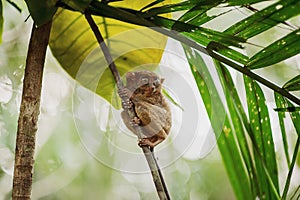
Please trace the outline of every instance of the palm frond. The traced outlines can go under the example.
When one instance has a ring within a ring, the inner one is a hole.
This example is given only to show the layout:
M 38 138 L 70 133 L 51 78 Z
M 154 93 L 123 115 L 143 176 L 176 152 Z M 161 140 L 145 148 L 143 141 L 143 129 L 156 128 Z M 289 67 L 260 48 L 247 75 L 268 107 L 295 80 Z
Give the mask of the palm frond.
M 297 75 L 297 76 L 293 78 L 284 84 L 283 88 L 288 90 L 291 91 L 295 91 L 300 90 L 300 75 Z
M 243 157 L 239 150 L 237 142 L 233 133 L 233 128 L 230 122 L 230 117 L 226 112 L 226 110 L 217 91 L 214 81 L 209 72 L 207 67 L 201 57 L 199 53 L 186 46 L 185 47 L 185 52 L 187 56 L 191 69 L 193 75 L 197 84 L 199 91 L 206 108 L 206 111 L 210 119 L 213 130 L 217 139 L 219 149 L 223 158 L 226 169 L 233 188 L 238 199 L 246 199 L 250 197 L 255 197 L 251 191 L 249 180 L 249 175 L 247 174 L 247 170 L 243 162 Z
M 265 67 L 279 62 L 298 54 L 300 51 L 300 29 L 299 29 L 290 33 L 286 36 L 274 42 L 260 51 L 252 57 L 250 59 L 246 66 L 247 67 L 251 69 L 255 69 Z

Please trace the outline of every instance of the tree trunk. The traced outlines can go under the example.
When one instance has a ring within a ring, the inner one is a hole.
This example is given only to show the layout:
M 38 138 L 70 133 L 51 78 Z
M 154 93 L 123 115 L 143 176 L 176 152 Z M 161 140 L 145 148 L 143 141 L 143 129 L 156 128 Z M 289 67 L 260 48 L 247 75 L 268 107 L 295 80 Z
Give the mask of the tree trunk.
M 23 90 L 19 116 L 16 143 L 14 172 L 12 198 L 14 200 L 25 200 L 30 199 L 31 195 L 33 167 L 34 163 L 35 142 L 35 138 L 37 130 L 37 124 L 39 112 L 42 83 L 43 70 L 45 58 L 51 27 L 51 22 L 50 22 L 37 28 L 35 25 L 33 25 L 27 56 L 24 80 L 23 83 Z

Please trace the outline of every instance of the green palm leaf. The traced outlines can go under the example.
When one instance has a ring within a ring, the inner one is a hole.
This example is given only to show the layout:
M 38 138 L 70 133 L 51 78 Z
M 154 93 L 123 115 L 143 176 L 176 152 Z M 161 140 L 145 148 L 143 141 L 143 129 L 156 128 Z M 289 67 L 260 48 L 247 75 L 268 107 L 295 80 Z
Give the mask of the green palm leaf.
M 263 49 L 252 57 L 250 59 L 246 66 L 247 67 L 251 69 L 255 69 L 265 67 L 279 62 L 298 54 L 300 51 L 300 29 L 299 29 L 292 32 L 286 36 L 276 41 L 270 45 Z
M 230 122 L 229 117 L 226 113 L 224 106 L 219 95 L 217 91 L 213 80 L 204 62 L 198 52 L 194 51 L 187 47 L 185 47 L 185 52 L 187 56 L 191 69 L 193 75 L 196 81 L 201 96 L 206 108 L 206 111 L 210 119 L 214 131 L 217 139 L 219 149 L 222 155 L 225 166 L 230 180 L 233 188 L 235 192 L 237 199 L 246 199 L 252 196 L 250 187 L 249 183 L 249 179 L 243 162 L 243 158 L 239 151 L 237 142 L 234 135 L 234 130 Z
M 288 193 L 291 180 L 293 171 L 295 166 L 296 160 L 297 159 L 300 146 L 300 122 L 299 124 L 300 119 L 300 115 L 299 111 L 295 111 L 297 112 L 290 112 L 290 116 L 298 136 L 296 141 L 295 143 L 294 150 L 291 162 L 289 166 L 289 170 L 288 174 L 286 178 L 285 184 L 282 196 L 282 199 L 286 199 Z M 276 100 L 277 104 L 281 107 L 279 108 L 286 108 L 293 107 L 293 104 L 287 100 L 285 99 L 280 95 L 275 93 L 274 95 L 277 97 Z
M 297 75 L 297 76 L 293 78 L 284 84 L 283 88 L 288 89 L 286 90 L 293 91 L 300 90 L 300 75 Z
M 248 77 L 245 76 L 244 79 L 247 98 L 248 112 L 251 129 L 254 135 L 252 137 L 255 141 L 255 146 L 258 148 L 254 152 L 255 161 L 257 173 L 259 178 L 260 197 L 266 196 L 266 199 L 278 199 L 279 197 L 278 172 L 277 168 L 275 152 L 274 145 L 270 123 L 270 119 L 265 101 L 264 95 L 261 89 L 257 83 Z
M 297 16 L 300 12 L 299 8 L 300 4 L 299 0 L 282 0 L 264 9 L 257 12 L 252 15 L 228 28 L 225 32 L 234 34 L 247 39 L 259 34 L 271 28 L 280 23 L 282 23 L 286 20 L 294 16 Z
M 289 146 L 287 140 L 287 136 L 284 122 L 284 118 L 286 117 L 284 112 L 278 112 L 278 118 L 281 131 L 283 145 L 284 147 L 284 151 L 287 162 L 287 166 L 291 166 L 290 165 Z M 276 93 L 274 93 L 274 96 L 277 108 L 285 108 L 286 106 L 284 102 L 284 100 L 282 96 Z
M 238 93 L 235 87 L 231 76 L 229 72 L 224 65 L 217 61 L 215 61 L 215 65 L 219 75 L 224 92 L 225 92 L 226 100 L 230 114 L 232 123 L 233 124 L 236 137 L 244 162 L 247 168 L 249 183 L 250 181 L 252 195 L 251 199 L 258 195 L 259 188 L 258 187 L 258 179 L 257 174 L 251 154 L 251 149 L 248 143 L 247 130 L 250 135 L 252 131 L 249 125 L 249 123 Z

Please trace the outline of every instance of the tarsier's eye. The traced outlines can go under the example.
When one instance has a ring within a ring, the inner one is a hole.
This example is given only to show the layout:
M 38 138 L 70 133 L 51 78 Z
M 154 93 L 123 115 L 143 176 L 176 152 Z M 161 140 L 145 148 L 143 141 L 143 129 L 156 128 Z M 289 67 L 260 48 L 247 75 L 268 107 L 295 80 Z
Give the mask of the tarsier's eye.
M 142 77 L 144 78 L 141 78 L 141 80 L 143 84 L 147 84 L 149 81 L 150 80 L 146 77 Z
M 161 83 L 160 82 L 159 78 L 156 78 L 153 82 L 155 86 L 157 86 Z

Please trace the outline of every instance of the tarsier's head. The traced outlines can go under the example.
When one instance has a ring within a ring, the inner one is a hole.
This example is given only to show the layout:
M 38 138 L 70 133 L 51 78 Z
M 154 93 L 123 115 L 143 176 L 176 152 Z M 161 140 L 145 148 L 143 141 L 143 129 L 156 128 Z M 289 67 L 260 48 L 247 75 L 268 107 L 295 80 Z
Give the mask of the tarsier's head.
M 149 71 L 137 71 L 135 72 L 129 72 L 126 74 L 127 86 L 132 92 L 137 92 L 145 94 L 146 96 L 161 92 L 161 87 L 164 80 L 164 79 L 159 77 L 156 73 Z

